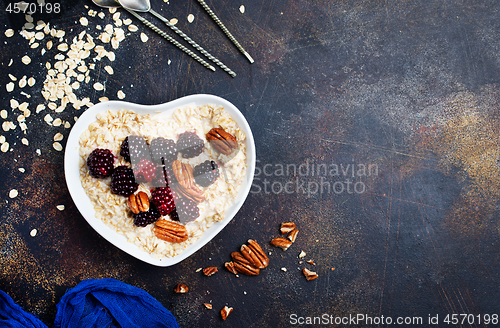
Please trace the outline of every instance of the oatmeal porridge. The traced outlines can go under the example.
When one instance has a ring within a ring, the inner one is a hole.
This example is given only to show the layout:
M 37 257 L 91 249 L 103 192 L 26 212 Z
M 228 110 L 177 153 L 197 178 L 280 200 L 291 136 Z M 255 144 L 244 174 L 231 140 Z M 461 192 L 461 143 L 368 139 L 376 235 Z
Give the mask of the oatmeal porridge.
M 138 247 L 156 258 L 174 257 L 199 239 L 207 229 L 225 218 L 225 213 L 233 203 L 242 186 L 247 168 L 245 141 L 246 136 L 223 107 L 211 105 L 196 106 L 192 105 L 177 109 L 170 115 L 163 113 L 145 115 L 126 110 L 101 112 L 96 119 L 81 135 L 79 140 L 80 178 L 83 188 L 90 199 L 95 211 L 95 216 Z M 158 149 L 162 149 L 169 154 L 158 156 Z M 168 146 L 158 148 L 159 141 Z

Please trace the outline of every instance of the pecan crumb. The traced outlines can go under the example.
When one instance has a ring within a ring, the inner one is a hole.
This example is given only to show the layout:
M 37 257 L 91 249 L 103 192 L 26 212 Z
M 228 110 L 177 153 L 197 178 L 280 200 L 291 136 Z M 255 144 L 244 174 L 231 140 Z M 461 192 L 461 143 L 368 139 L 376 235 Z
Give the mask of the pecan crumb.
M 203 268 L 203 272 L 206 276 L 210 276 L 214 274 L 218 271 L 218 268 L 216 267 L 208 267 L 204 269 Z
M 308 281 L 313 280 L 317 278 L 318 278 L 318 276 L 316 272 L 311 271 L 306 268 L 305 267 L 302 271 L 304 275 Z
M 204 305 L 207 309 L 211 310 L 212 308 L 212 304 L 208 303 L 204 303 Z
M 189 289 L 185 284 L 181 283 L 177 285 L 174 290 L 175 293 L 187 293 Z
M 221 311 L 221 315 L 223 320 L 227 320 L 226 319 L 233 310 L 233 309 L 234 308 L 225 306 Z

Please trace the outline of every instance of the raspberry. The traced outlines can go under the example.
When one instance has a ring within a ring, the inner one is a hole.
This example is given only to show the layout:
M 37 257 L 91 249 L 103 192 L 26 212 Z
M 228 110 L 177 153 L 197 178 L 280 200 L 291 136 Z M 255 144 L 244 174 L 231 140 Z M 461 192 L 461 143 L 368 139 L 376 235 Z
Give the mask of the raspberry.
M 175 201 L 175 211 L 177 215 L 178 219 L 181 223 L 185 224 L 194 220 L 199 217 L 199 209 L 196 203 L 190 199 L 184 198 L 180 198 Z
M 203 151 L 204 145 L 204 141 L 200 138 L 199 138 L 197 134 L 193 132 L 185 132 L 180 134 L 177 143 L 177 150 L 181 153 L 183 158 L 190 158 L 194 157 L 198 155 Z
M 146 141 L 143 137 L 130 135 L 132 136 L 126 137 L 121 146 L 120 155 L 123 156 L 125 160 L 134 164 L 139 163 L 141 159 L 149 159 L 150 155 L 149 154 L 149 148 Z
M 98 149 L 93 150 L 90 154 L 87 159 L 87 164 L 89 171 L 90 175 L 95 178 L 102 178 L 107 177 L 111 175 L 114 169 L 114 157 L 110 150 L 106 149 L 102 149 L 98 148 Z
M 141 159 L 141 161 L 135 166 L 133 171 L 134 171 L 136 181 L 139 182 L 150 182 L 157 178 L 157 168 L 155 164 L 149 160 L 147 159 Z
M 193 173 L 195 181 L 197 184 L 203 187 L 207 187 L 211 185 L 219 176 L 219 172 L 218 165 L 214 161 L 206 160 L 206 161 L 194 167 Z
M 156 188 L 151 192 L 151 202 L 156 206 L 158 210 L 161 215 L 167 215 L 171 213 L 175 208 L 175 203 L 171 188 L 169 186 Z
M 159 212 L 154 205 L 151 204 L 149 210 L 146 212 L 139 212 L 138 214 L 134 214 L 132 215 L 134 219 L 134 225 L 141 227 L 144 227 L 148 225 L 157 221 L 161 216 Z
M 121 195 L 127 197 L 134 193 L 138 189 L 138 185 L 135 181 L 133 170 L 126 166 L 122 165 L 115 168 L 111 177 L 111 191 L 115 194 Z
M 150 152 L 153 159 L 157 164 L 169 164 L 177 159 L 177 150 L 176 146 L 175 141 L 161 137 L 152 140 L 150 147 Z

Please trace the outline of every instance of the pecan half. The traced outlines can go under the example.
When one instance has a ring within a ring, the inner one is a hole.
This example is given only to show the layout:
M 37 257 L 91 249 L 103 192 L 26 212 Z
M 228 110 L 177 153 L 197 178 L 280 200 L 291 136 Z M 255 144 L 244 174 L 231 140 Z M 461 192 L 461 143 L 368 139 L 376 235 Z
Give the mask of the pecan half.
M 281 237 L 277 237 L 272 240 L 271 241 L 271 245 L 276 246 L 281 248 L 285 251 L 292 245 L 292 241 L 291 241 L 288 239 Z
M 248 275 L 258 275 L 260 271 L 260 269 L 256 267 L 249 261 L 244 257 L 242 253 L 238 252 L 232 252 L 231 256 L 233 260 L 233 266 L 236 271 L 243 274 Z
M 227 270 L 234 274 L 237 274 L 238 273 L 235 268 L 234 266 L 234 262 L 230 261 L 231 262 L 226 262 L 225 265 L 224 265 Z
M 246 245 L 242 245 L 240 249 L 241 254 L 255 267 L 261 269 L 265 268 L 266 267 L 262 261 L 256 253 L 250 247 Z
M 154 232 L 156 237 L 165 241 L 173 243 L 179 243 L 188 240 L 188 235 L 186 227 L 178 223 L 167 220 L 159 220 L 155 223 Z
M 290 241 L 295 242 L 297 235 L 299 231 L 300 230 L 295 229 L 293 230 L 289 233 L 287 237 Z
M 234 262 L 234 267 L 237 272 L 247 275 L 257 275 L 260 273 L 260 269 L 255 267 L 254 266 L 250 264 L 246 264 L 238 262 Z
M 313 280 L 317 278 L 318 278 L 318 276 L 316 272 L 311 271 L 306 268 L 305 267 L 302 271 L 304 275 L 308 281 Z
M 187 293 L 189 289 L 185 284 L 181 283 L 179 284 L 177 284 L 174 290 L 175 293 Z
M 148 196 L 145 192 L 141 191 L 140 191 L 136 194 L 134 194 L 130 195 L 127 202 L 129 207 L 134 214 L 137 214 L 141 212 L 147 212 L 149 209 L 149 200 Z
M 232 135 L 221 128 L 213 128 L 206 134 L 206 138 L 213 147 L 219 152 L 225 155 L 229 155 L 233 150 L 237 148 L 238 144 L 236 138 Z
M 178 183 L 174 184 L 172 187 L 178 192 L 184 196 L 190 199 L 196 203 L 201 203 L 204 199 L 203 192 L 197 187 L 194 180 L 193 171 L 193 167 L 188 163 L 183 163 L 176 159 L 172 164 L 172 169 L 176 179 Z
M 226 319 L 233 310 L 233 309 L 234 308 L 225 306 L 221 311 L 221 315 L 223 320 L 227 320 Z
M 255 240 L 250 239 L 246 242 L 248 243 L 248 247 L 253 250 L 256 255 L 264 266 L 264 268 L 268 266 L 269 262 L 269 259 L 260 246 Z
M 216 267 L 208 267 L 204 269 L 203 268 L 203 272 L 206 276 L 210 276 L 216 273 L 217 271 L 218 273 L 218 268 Z
M 283 234 L 288 233 L 292 231 L 296 228 L 296 224 L 292 222 L 286 222 L 281 224 L 280 231 Z

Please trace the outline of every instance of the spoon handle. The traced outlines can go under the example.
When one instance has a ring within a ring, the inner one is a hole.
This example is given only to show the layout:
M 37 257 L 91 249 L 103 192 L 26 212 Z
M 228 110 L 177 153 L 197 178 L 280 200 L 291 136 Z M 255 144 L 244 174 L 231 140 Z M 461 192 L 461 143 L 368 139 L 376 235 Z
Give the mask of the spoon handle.
M 237 74 L 235 73 L 219 60 L 204 49 L 197 43 L 189 37 L 183 32 L 171 23 L 164 17 L 155 11 L 150 8 L 149 12 L 161 20 L 170 28 L 179 35 L 191 45 L 216 64 L 233 77 Z
M 166 33 L 141 16 L 134 12 L 130 10 L 126 9 L 128 12 L 138 19 L 148 27 L 159 34 L 172 43 L 180 49 L 189 55 L 204 66 L 209 69 L 215 72 L 215 68 L 204 60 L 204 59 L 200 57 L 174 39 Z
M 206 3 L 204 0 L 198 0 L 198 1 L 201 5 L 207 12 L 210 16 L 213 19 L 226 35 L 235 45 L 246 57 L 252 64 L 254 61 L 252 57 L 250 55 L 239 43 L 234 37 L 220 20 L 210 8 Z

